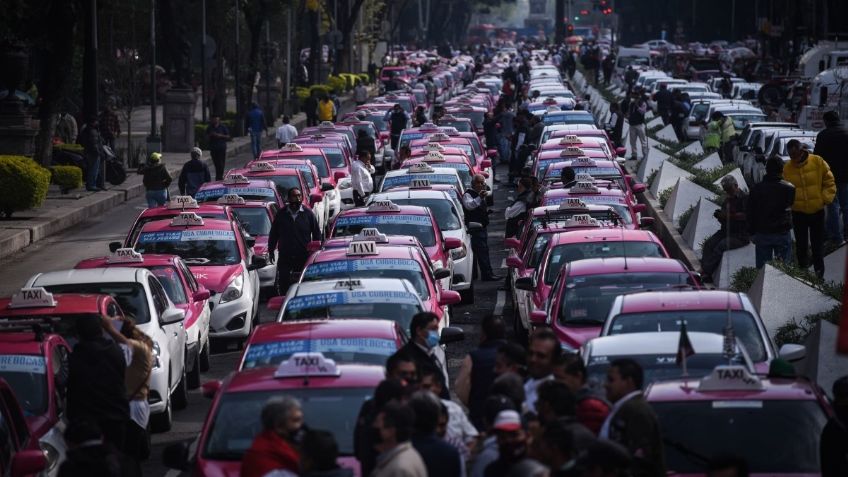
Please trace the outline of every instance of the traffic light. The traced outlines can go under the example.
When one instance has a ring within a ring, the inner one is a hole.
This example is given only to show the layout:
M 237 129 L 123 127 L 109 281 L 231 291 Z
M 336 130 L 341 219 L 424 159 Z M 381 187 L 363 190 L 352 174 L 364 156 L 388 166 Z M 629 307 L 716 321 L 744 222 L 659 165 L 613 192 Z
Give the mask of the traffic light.
M 572 36 L 574 32 L 574 25 L 570 23 L 568 23 L 567 25 L 566 23 L 566 28 L 567 36 Z

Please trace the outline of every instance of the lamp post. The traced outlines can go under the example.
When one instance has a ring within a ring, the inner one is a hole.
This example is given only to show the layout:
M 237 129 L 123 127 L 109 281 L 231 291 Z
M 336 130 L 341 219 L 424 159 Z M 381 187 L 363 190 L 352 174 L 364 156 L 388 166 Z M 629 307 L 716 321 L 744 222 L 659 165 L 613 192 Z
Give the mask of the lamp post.
M 98 101 L 99 88 L 97 70 L 98 35 L 97 28 L 97 0 L 86 0 L 85 22 L 86 36 L 83 64 L 83 85 L 85 121 L 91 118 L 96 118 L 99 110 Z
M 286 71 L 285 94 L 286 113 L 291 113 L 290 109 L 291 101 L 291 93 L 292 87 L 291 83 L 292 75 L 292 67 L 291 58 L 292 48 L 291 44 L 292 18 L 292 11 L 294 8 L 294 0 L 290 0 L 287 11 L 286 43 Z
M 151 107 L 151 128 L 150 133 L 147 139 L 147 147 L 148 155 L 153 152 L 161 152 L 161 139 L 158 134 L 157 125 L 157 96 L 156 73 L 156 35 L 155 18 L 156 0 L 151 0 L 150 21 L 150 43 L 151 47 L 150 62 L 150 91 L 151 97 L 150 101 Z
M 240 79 L 239 77 L 240 69 L 239 63 L 240 55 L 239 10 L 239 0 L 234 0 L 235 12 L 234 10 L 235 28 L 235 47 L 234 70 L 234 83 L 236 106 L 236 112 L 237 118 L 235 123 L 236 135 L 242 135 L 243 127 L 242 128 L 243 122 L 241 104 Z
M 208 83 L 207 85 L 206 58 L 207 54 L 206 23 L 206 0 L 202 0 L 201 9 L 202 10 L 201 15 L 202 24 L 201 35 L 201 75 L 202 93 L 201 100 L 202 120 L 205 124 L 207 121 L 207 91 Z

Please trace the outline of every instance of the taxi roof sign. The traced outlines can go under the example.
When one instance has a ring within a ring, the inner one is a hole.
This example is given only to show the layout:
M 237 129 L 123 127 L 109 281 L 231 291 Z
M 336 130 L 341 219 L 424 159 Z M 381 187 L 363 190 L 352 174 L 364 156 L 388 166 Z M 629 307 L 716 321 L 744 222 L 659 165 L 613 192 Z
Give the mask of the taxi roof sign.
M 118 248 L 112 255 L 107 258 L 107 263 L 113 264 L 116 263 L 143 263 L 143 255 L 130 248 Z
M 249 172 L 273 172 L 277 169 L 270 163 L 265 161 L 260 161 L 258 162 L 254 162 L 249 165 Z
M 349 289 L 351 290 L 357 288 L 364 288 L 360 279 L 349 279 L 345 280 L 337 280 L 333 288 L 338 289 Z
M 199 208 L 197 201 L 193 197 L 185 195 L 179 195 L 173 197 L 169 200 L 167 204 L 167 208 L 172 210 L 179 209 L 179 210 L 193 208 Z
M 417 179 L 411 179 L 409 187 L 412 189 L 420 189 L 432 187 L 429 179 L 423 179 L 419 178 Z
M 419 129 L 437 129 L 437 125 L 431 122 L 426 122 L 422 124 Z
M 390 200 L 376 200 L 369 204 L 367 210 L 369 212 L 396 212 L 400 211 L 400 207 L 396 204 L 395 204 Z
M 560 110 L 562 109 L 557 106 L 549 106 L 546 108 L 546 112 L 551 113 L 558 112 L 562 111 Z
M 241 195 L 235 194 L 225 194 L 217 200 L 217 204 L 226 205 L 241 205 L 245 204 L 245 199 L 240 196 Z
M 444 114 L 440 119 L 440 121 L 456 121 L 457 119 L 456 117 L 451 114 Z
M 56 301 L 51 293 L 47 292 L 46 288 L 40 287 L 34 287 L 32 288 L 23 288 L 17 293 L 13 295 L 8 306 L 10 308 L 45 307 L 56 307 Z
M 279 150 L 285 152 L 301 152 L 303 151 L 302 147 L 298 144 L 294 143 L 289 143 L 282 145 Z
M 238 184 L 245 184 L 250 182 L 249 179 L 242 174 L 234 173 L 236 174 L 229 174 L 224 178 L 223 183 L 227 185 Z
M 319 129 L 335 129 L 335 125 L 330 121 L 322 121 L 319 125 Z
M 449 135 L 443 132 L 439 132 L 441 133 L 436 133 L 431 136 L 430 139 L 431 142 L 446 141 L 450 140 Z
M 372 241 L 353 241 L 349 243 L 346 253 L 346 255 L 350 256 L 369 255 L 378 255 L 377 247 L 376 242 Z
M 426 149 L 427 151 L 431 151 L 440 152 L 445 150 L 445 147 L 440 144 L 436 142 L 431 142 L 426 145 Z
M 193 212 L 181 212 L 180 214 L 172 218 L 170 225 L 173 226 L 204 226 L 204 219 L 197 214 Z
M 411 173 L 434 173 L 435 171 L 428 163 L 420 163 L 413 164 L 409 167 L 408 172 Z
M 437 150 L 432 150 L 430 151 L 429 151 L 424 160 L 427 162 L 443 162 L 446 160 L 445 159 L 444 155 Z
M 572 165 L 577 166 L 586 166 L 591 167 L 596 166 L 596 165 L 595 161 L 590 158 L 585 156 L 581 156 L 576 158 L 572 160 Z
M 751 374 L 745 366 L 739 365 L 719 365 L 709 374 L 701 379 L 698 387 L 698 391 L 754 391 L 764 390 L 763 385 L 759 378 Z
M 601 225 L 599 221 L 588 214 L 574 214 L 570 219 L 566 221 L 565 226 L 568 227 L 576 227 L 597 226 Z
M 559 204 L 559 209 L 587 209 L 588 207 L 584 201 L 577 197 L 567 197 L 564 201 Z
M 360 230 L 360 232 L 353 237 L 352 241 L 372 241 L 378 243 L 388 243 L 388 239 L 386 235 L 379 232 L 378 228 L 371 227 L 367 227 Z
M 585 156 L 585 151 L 579 147 L 569 146 L 562 150 L 560 154 L 562 156 Z
M 572 193 L 596 193 L 600 191 L 592 182 L 582 181 L 578 181 L 574 186 L 569 189 Z
M 596 180 L 595 179 L 591 174 L 583 172 L 584 173 L 577 173 L 575 177 L 575 180 L 579 182 L 593 182 Z
M 279 365 L 274 374 L 274 378 L 282 378 L 312 376 L 324 376 L 335 377 L 340 376 L 341 372 L 334 360 L 327 358 L 320 352 L 298 352 L 293 354 L 290 358 L 284 361 Z
M 577 144 L 582 143 L 582 140 L 576 135 L 571 134 L 573 135 L 567 135 L 562 138 L 560 142 L 560 144 Z

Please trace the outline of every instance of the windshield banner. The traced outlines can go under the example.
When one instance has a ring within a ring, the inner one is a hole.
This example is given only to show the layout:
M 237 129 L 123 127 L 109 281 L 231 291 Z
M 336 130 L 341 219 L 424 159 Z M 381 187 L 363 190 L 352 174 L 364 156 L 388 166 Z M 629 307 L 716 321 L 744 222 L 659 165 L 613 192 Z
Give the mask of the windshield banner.
M 319 308 L 334 305 L 357 304 L 397 304 L 418 305 L 417 296 L 407 292 L 397 291 L 342 291 L 338 292 L 324 293 L 293 298 L 288 303 L 286 307 L 286 311 L 297 311 L 312 308 Z
M 315 263 L 309 266 L 304 273 L 306 277 L 333 275 L 340 273 L 348 273 L 362 271 L 396 270 L 421 271 L 421 267 L 415 260 L 405 259 L 369 259 L 367 260 L 345 260 Z
M 235 241 L 235 236 L 232 230 L 188 230 L 184 231 L 145 232 L 139 235 L 139 243 L 172 242 L 179 241 L 208 241 L 212 240 L 225 241 Z
M 314 352 L 327 353 L 331 352 L 342 353 L 364 353 L 391 356 L 398 349 L 395 341 L 387 339 L 365 338 L 328 338 L 326 339 L 300 340 L 292 340 L 251 345 L 245 358 L 246 362 L 257 360 L 264 361 L 277 356 L 306 352 Z
M 274 190 L 269 188 L 251 187 L 222 187 L 218 188 L 215 188 L 203 190 L 196 193 L 195 200 L 202 201 L 210 199 L 219 198 L 226 194 L 236 194 L 245 197 L 266 197 L 271 198 L 275 197 Z
M 430 226 L 431 222 L 430 217 L 421 215 L 392 215 L 388 214 L 382 215 L 370 214 L 372 215 L 352 216 L 347 216 L 339 217 L 336 221 L 336 226 L 364 225 L 387 224 L 418 225 Z
M 435 184 L 450 184 L 452 185 L 456 183 L 456 176 L 448 174 L 429 174 L 415 173 L 390 177 L 386 177 L 383 182 L 383 189 L 400 186 L 405 186 L 410 184 L 412 180 L 419 179 L 426 179 Z M 442 167 L 440 164 L 436 167 Z
M 0 372 L 16 372 L 23 373 L 46 374 L 46 369 L 44 357 L 39 356 L 17 355 L 0 355 Z

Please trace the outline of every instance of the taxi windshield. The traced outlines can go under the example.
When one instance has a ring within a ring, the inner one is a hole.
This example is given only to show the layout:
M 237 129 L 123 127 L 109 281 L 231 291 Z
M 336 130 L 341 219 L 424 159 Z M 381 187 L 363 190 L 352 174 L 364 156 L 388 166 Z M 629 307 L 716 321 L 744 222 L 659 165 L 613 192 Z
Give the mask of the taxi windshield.
M 358 234 L 363 228 L 376 227 L 380 233 L 388 235 L 410 235 L 416 237 L 424 247 L 431 247 L 436 245 L 435 232 L 430 217 L 422 215 L 374 215 L 354 216 L 350 215 L 337 218 L 333 232 L 333 237 L 344 237 Z
M 553 283 L 559 271 L 565 263 L 583 259 L 619 257 L 665 257 L 661 246 L 653 242 L 641 241 L 605 241 L 601 242 L 586 242 L 558 245 L 552 249 L 544 278 L 544 282 L 549 285 Z
M 142 232 L 135 247 L 136 252 L 142 253 L 179 255 L 188 265 L 232 265 L 240 262 L 240 255 L 233 231 L 216 230 L 178 231 L 150 232 Z M 186 234 L 190 232 L 212 232 L 218 235 L 207 236 L 203 234 Z
M 269 235 L 271 227 L 271 219 L 265 207 L 234 207 L 232 210 L 233 214 L 239 221 L 243 229 L 249 234 L 253 236 L 265 236 Z
M 308 159 L 316 168 L 320 177 L 325 178 L 329 177 L 329 170 L 327 166 L 327 162 L 324 157 L 319 155 L 320 156 L 297 156 L 298 159 Z
M 614 316 L 611 320 L 608 334 L 613 335 L 642 332 L 671 331 L 679 331 L 681 320 L 685 320 L 688 331 L 706 332 L 710 333 L 723 334 L 727 321 L 727 310 L 677 310 L 672 312 L 658 312 L 627 313 Z M 745 347 L 752 362 L 762 362 L 767 359 L 767 355 L 764 342 L 754 317 L 750 313 L 740 310 L 735 310 L 730 313 L 735 336 Z
M 642 368 L 644 372 L 644 385 L 654 382 L 678 378 L 682 377 L 682 367 L 678 365 L 675 354 L 666 355 L 650 354 L 626 355 L 618 354 L 611 356 L 590 356 L 588 365 L 586 366 L 587 382 L 592 389 L 602 389 L 607 376 L 607 371 L 614 360 L 625 357 L 636 361 Z M 690 378 L 697 379 L 712 373 L 716 366 L 728 364 L 728 359 L 722 354 L 709 354 L 697 353 L 687 358 L 687 373 Z M 731 364 L 746 365 L 745 361 L 741 354 L 736 354 L 730 362 Z
M 389 339 L 356 337 L 348 338 L 294 339 L 289 340 L 250 344 L 246 352 L 242 369 L 248 369 L 271 366 L 275 367 L 295 353 L 304 352 L 321 352 L 325 358 L 334 360 L 338 364 L 368 364 L 384 366 L 388 357 L 398 350 L 398 345 L 395 340 Z
M 315 295 L 306 295 L 292 298 L 286 304 L 282 321 L 336 318 L 367 318 L 382 319 L 397 322 L 402 329 L 408 329 L 412 316 L 421 311 L 420 303 L 416 295 L 405 292 L 356 292 L 363 295 L 361 299 L 350 299 L 341 293 L 330 293 Z M 386 294 L 393 295 L 387 298 Z
M 365 117 L 365 120 L 370 121 L 376 126 L 378 130 L 383 131 L 387 131 L 387 125 L 382 115 L 370 115 Z
M 347 278 L 372 278 L 405 279 L 411 283 L 422 300 L 429 299 L 429 289 L 421 265 L 414 259 L 393 259 L 373 258 L 371 259 L 341 260 L 312 263 L 305 270 L 303 274 L 303 281 L 310 281 Z
M 274 175 L 272 176 L 262 176 L 262 178 L 266 178 L 272 181 L 281 197 L 288 197 L 288 190 L 294 187 L 299 189 L 302 187 L 298 176 L 294 175 Z
M 150 321 L 150 315 L 146 292 L 141 284 L 128 282 L 126 283 L 83 283 L 52 285 L 43 286 L 51 293 L 74 293 L 103 294 L 110 295 L 117 301 L 125 315 L 130 315 L 134 320 L 138 324 L 146 323 Z
M 283 394 L 296 398 L 300 401 L 306 425 L 314 429 L 323 429 L 332 432 L 338 444 L 339 454 L 343 456 L 353 455 L 353 439 L 358 413 L 362 405 L 373 394 L 373 388 L 364 387 L 360 388 L 310 388 L 226 393 L 221 398 L 208 436 L 203 451 L 203 458 L 213 460 L 240 461 L 243 455 L 250 447 L 256 435 L 263 431 L 260 419 L 262 407 L 273 397 Z
M 485 112 L 481 111 L 464 111 L 462 112 L 451 112 L 451 114 L 456 117 L 470 119 L 478 130 L 483 130 L 483 124 Z
M 199 191 L 195 195 L 195 199 L 199 202 L 205 202 L 216 201 L 223 196 L 227 194 L 236 194 L 246 200 L 265 201 L 271 201 L 275 200 L 275 196 L 274 189 L 263 187 L 252 187 L 245 185 L 246 186 L 224 187 L 213 187 Z
M 439 126 L 454 127 L 457 131 L 464 132 L 473 132 L 474 128 L 472 122 L 468 121 L 448 121 L 443 120 L 439 121 Z
M 820 471 L 819 454 L 819 439 L 828 417 L 816 400 L 729 400 L 670 402 L 651 402 L 659 419 L 665 448 L 666 468 L 673 474 L 704 473 L 706 465 L 705 459 L 718 455 L 739 455 L 746 461 L 750 475 L 818 475 Z
M 47 391 L 46 368 L 44 356 L 26 355 L 0 355 L 0 377 L 8 383 L 21 406 L 26 416 L 34 416 L 44 414 L 47 410 L 48 404 Z M 67 374 L 67 369 L 61 371 Z
M 591 324 L 602 325 L 606 319 L 613 301 L 619 295 L 630 292 L 666 288 L 693 284 L 689 282 L 689 274 L 684 272 L 667 273 L 661 272 L 640 272 L 638 273 L 625 273 L 592 275 L 569 277 L 561 302 L 560 321 L 563 325 L 576 324 Z
M 440 228 L 443 231 L 459 230 L 461 227 L 461 220 L 452 202 L 445 199 L 417 198 L 399 199 L 393 198 L 392 201 L 398 205 L 404 205 L 421 206 L 429 208 Z
M 168 265 L 164 266 L 147 267 L 159 280 L 165 289 L 168 296 L 174 304 L 186 304 L 187 300 L 184 287 L 176 269 L 173 266 Z
M 146 224 L 154 221 L 167 220 L 178 215 L 182 211 L 173 209 L 172 214 L 164 215 L 152 215 L 140 217 L 137 220 L 130 234 L 129 243 L 134 243 L 139 233 Z M 207 219 L 226 219 L 229 217 L 222 211 L 213 211 L 197 212 L 196 210 L 188 209 L 188 211 L 193 211 L 202 218 Z
M 344 155 L 341 148 L 334 148 L 322 146 L 321 147 L 327 158 L 331 168 L 342 168 L 347 167 L 344 157 Z

